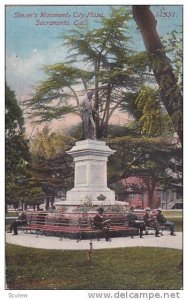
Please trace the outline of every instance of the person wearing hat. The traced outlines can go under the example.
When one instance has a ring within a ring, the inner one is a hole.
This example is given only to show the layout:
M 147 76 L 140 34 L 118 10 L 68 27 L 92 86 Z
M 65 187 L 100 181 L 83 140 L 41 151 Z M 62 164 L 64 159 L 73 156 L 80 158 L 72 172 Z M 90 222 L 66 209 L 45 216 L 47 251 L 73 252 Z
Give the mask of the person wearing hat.
M 146 228 L 144 222 L 139 220 L 138 219 L 137 214 L 136 216 L 134 207 L 131 207 L 130 210 L 129 214 L 127 215 L 127 219 L 129 223 L 128 223 L 130 227 L 134 227 L 139 229 L 140 237 L 141 238 L 143 238 L 143 232 Z M 134 238 L 134 236 L 131 237 Z
M 8 233 L 12 233 L 13 230 L 14 233 L 12 234 L 17 235 L 18 235 L 18 231 L 17 229 L 18 227 L 23 225 L 27 225 L 27 216 L 26 212 L 21 210 L 21 211 L 18 216 L 18 219 L 11 223 L 11 225 L 10 225 Z
M 106 241 L 111 241 L 109 233 L 110 223 L 111 220 L 105 220 L 103 216 L 104 210 L 103 208 L 98 208 L 98 212 L 94 217 L 94 225 L 96 229 L 100 229 L 104 231 L 105 235 Z
M 144 220 L 144 222 L 146 226 L 154 228 L 156 231 L 155 230 L 155 235 L 156 237 L 160 237 L 159 232 L 159 231 L 161 228 L 161 227 L 156 218 L 157 217 L 152 216 L 151 214 L 151 210 L 148 206 L 145 210 L 145 214 L 143 218 Z
M 85 97 L 83 101 L 80 104 L 80 111 L 82 115 L 83 128 L 84 132 L 84 139 L 88 139 L 88 138 L 92 139 L 96 139 L 96 126 L 94 120 L 93 115 L 95 112 L 94 105 L 94 101 L 92 100 L 93 94 L 93 90 L 92 92 L 91 90 L 87 92 L 87 97 Z
M 162 226 L 164 226 L 168 228 L 170 228 L 170 233 L 173 237 L 174 236 L 176 235 L 174 231 L 175 231 L 175 223 L 167 220 L 164 216 L 162 212 L 162 208 L 158 208 L 157 211 L 157 219 L 158 223 Z

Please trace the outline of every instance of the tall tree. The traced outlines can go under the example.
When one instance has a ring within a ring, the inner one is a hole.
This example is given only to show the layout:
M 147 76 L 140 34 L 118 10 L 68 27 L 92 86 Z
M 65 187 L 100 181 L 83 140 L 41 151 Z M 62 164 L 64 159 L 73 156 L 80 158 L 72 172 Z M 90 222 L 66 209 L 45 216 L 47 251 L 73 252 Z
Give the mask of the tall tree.
M 69 155 L 66 154 L 66 150 L 70 148 L 75 140 L 68 135 L 56 132 L 51 132 L 47 126 L 45 126 L 44 129 L 31 139 L 30 149 L 32 156 L 32 174 L 31 183 L 38 183 L 37 187 L 42 189 L 45 195 L 46 203 L 46 207 L 48 210 L 50 202 L 52 206 L 58 190 L 62 190 L 65 192 L 72 185 L 73 171 L 72 164 L 72 160 Z
M 177 144 L 173 143 L 172 139 L 168 139 L 160 137 L 153 137 L 155 138 L 141 136 L 137 134 L 133 137 L 133 135 L 127 136 L 121 136 L 117 137 L 117 132 L 116 136 L 108 138 L 108 143 L 112 148 L 116 150 L 115 154 L 109 158 L 108 176 L 110 185 L 114 186 L 114 183 L 118 182 L 132 176 L 141 178 L 147 190 L 148 196 L 148 201 L 150 206 L 153 207 L 153 200 L 154 190 L 158 185 L 172 189 L 175 189 L 175 186 L 182 183 L 182 162 L 181 149 L 177 148 Z M 139 187 L 133 184 L 133 193 L 140 193 L 140 191 L 138 192 Z
M 31 106 L 35 117 L 39 117 L 40 121 L 48 121 L 54 118 L 59 118 L 67 113 L 74 112 L 79 114 L 80 92 L 77 90 L 81 90 L 81 94 L 85 93 L 87 89 L 93 89 L 95 96 L 95 107 L 98 112 L 96 120 L 97 128 L 97 138 L 106 137 L 108 133 L 108 125 L 111 117 L 115 110 L 119 108 L 128 92 L 135 92 L 142 81 L 139 68 L 135 67 L 134 52 L 131 50 L 129 41 L 130 39 L 128 25 L 130 18 L 130 11 L 114 10 L 109 18 L 103 18 L 101 27 L 87 32 L 83 31 L 77 31 L 66 37 L 66 44 L 72 52 L 67 62 L 46 67 L 45 70 L 48 76 L 47 80 L 43 82 L 36 90 L 35 96 L 26 103 Z M 80 62 L 84 68 L 73 67 L 75 62 Z
M 174 125 L 175 131 L 177 132 L 181 145 L 183 142 L 183 123 L 182 116 L 183 100 L 181 90 L 178 84 L 178 80 L 174 74 L 172 66 L 169 59 L 166 54 L 165 49 L 163 45 L 156 29 L 157 22 L 153 14 L 150 9 L 150 5 L 132 5 L 133 16 L 139 28 L 147 51 L 148 51 L 151 64 L 153 72 L 160 89 L 161 99 L 168 113 L 171 118 Z
M 24 135 L 24 123 L 23 114 L 21 109 L 19 105 L 14 92 L 6 85 L 5 88 L 5 149 L 6 153 L 5 160 L 6 174 L 5 172 L 6 188 L 6 204 L 14 204 L 18 206 L 19 198 L 16 192 L 19 190 L 19 182 L 24 179 L 27 173 L 27 169 L 30 156 L 29 153 L 28 143 Z

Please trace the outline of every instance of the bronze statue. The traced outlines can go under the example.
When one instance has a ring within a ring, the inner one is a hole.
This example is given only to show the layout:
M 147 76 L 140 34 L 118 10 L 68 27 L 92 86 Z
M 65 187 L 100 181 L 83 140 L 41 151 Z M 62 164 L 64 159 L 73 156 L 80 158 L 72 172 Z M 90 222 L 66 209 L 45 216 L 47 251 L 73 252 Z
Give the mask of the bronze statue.
M 94 119 L 94 115 L 96 112 L 96 110 L 94 108 L 94 102 L 92 98 L 93 96 L 93 92 L 88 90 L 87 95 L 80 104 L 80 111 L 82 115 L 83 127 L 84 135 L 84 139 L 96 139 L 96 125 Z

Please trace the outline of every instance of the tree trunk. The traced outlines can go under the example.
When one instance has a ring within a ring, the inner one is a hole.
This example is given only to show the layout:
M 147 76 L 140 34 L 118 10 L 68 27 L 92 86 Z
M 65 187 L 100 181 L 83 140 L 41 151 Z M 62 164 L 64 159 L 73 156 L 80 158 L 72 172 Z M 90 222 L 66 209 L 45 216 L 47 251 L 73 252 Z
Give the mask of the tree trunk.
M 151 209 L 155 208 L 154 201 L 154 192 L 158 182 L 156 178 L 154 177 L 142 177 L 142 179 L 147 189 L 148 197 L 148 205 Z
M 94 119 L 96 126 L 96 137 L 99 138 L 100 138 L 99 133 L 99 70 L 100 66 L 99 68 L 99 62 L 98 64 L 96 60 L 95 65 L 95 102 L 94 107 L 97 112 L 98 113 L 94 115 Z
M 6 202 L 5 204 L 5 214 L 9 213 L 8 212 L 8 206 Z
M 48 210 L 49 208 L 49 199 L 47 197 L 46 202 L 46 204 L 45 209 Z
M 152 210 L 154 208 L 153 201 L 154 194 L 154 190 L 152 189 L 148 189 L 148 205 Z
M 14 209 L 17 209 L 19 207 L 18 203 L 14 204 L 13 205 Z
M 103 125 L 99 127 L 98 132 L 98 137 L 99 139 L 103 138 L 107 138 L 108 134 L 108 124 L 104 123 Z
M 51 201 L 51 208 L 55 207 L 54 206 L 54 201 L 55 203 L 54 198 L 52 198 Z
M 112 88 L 110 83 L 109 85 L 108 83 L 107 88 L 106 102 L 103 114 L 103 117 L 101 121 L 100 131 L 101 133 L 101 137 L 107 138 L 108 134 L 108 126 L 110 110 L 111 96 Z
M 109 137 L 108 136 L 108 124 L 106 121 L 103 127 L 103 132 L 102 130 L 103 134 L 102 136 L 105 138 Z
M 168 113 L 171 118 L 174 125 L 174 128 L 178 135 L 181 145 L 183 142 L 183 123 L 182 118 L 183 98 L 172 68 L 161 41 L 156 29 L 157 22 L 154 15 L 150 10 L 149 5 L 136 5 L 132 6 L 133 16 L 140 30 L 146 49 L 150 55 L 150 60 L 154 75 L 158 84 L 160 89 L 161 99 Z
M 27 205 L 28 204 L 24 203 L 24 210 L 27 210 Z

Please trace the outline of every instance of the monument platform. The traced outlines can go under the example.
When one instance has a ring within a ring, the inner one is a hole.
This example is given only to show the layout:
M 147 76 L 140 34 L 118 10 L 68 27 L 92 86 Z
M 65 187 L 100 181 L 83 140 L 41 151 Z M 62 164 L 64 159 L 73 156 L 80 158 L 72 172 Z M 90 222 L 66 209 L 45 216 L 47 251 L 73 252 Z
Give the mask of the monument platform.
M 115 195 L 114 191 L 107 187 L 107 162 L 109 156 L 115 153 L 115 150 L 110 149 L 110 147 L 106 145 L 105 141 L 92 140 L 88 139 L 87 140 L 77 141 L 75 145 L 72 149 L 66 152 L 73 157 L 75 166 L 74 179 L 74 186 L 71 190 L 67 192 L 65 201 L 61 202 L 61 205 L 66 206 L 78 206 L 88 201 L 97 206 L 107 206 L 115 204 Z M 54 205 L 58 208 L 58 203 Z

